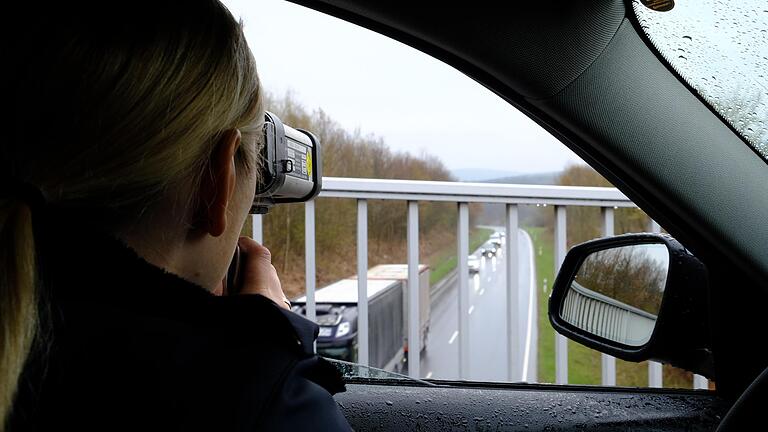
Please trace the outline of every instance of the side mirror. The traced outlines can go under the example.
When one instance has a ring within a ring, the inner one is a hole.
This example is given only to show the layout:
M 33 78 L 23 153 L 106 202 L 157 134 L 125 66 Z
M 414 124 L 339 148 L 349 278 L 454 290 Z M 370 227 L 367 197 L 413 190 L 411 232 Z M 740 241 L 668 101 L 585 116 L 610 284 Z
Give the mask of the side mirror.
M 554 328 L 560 333 L 586 346 L 628 361 L 654 360 L 670 364 L 712 378 L 713 366 L 708 326 L 707 275 L 704 265 L 678 242 L 668 235 L 656 234 L 629 234 L 590 241 L 573 247 L 568 253 L 556 278 L 549 304 L 549 318 Z

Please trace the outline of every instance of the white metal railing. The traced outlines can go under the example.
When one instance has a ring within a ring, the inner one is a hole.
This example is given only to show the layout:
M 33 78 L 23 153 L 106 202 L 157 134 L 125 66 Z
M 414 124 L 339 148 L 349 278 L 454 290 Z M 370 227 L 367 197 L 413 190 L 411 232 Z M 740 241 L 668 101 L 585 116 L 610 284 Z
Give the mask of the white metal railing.
M 656 324 L 657 316 L 621 302 L 586 288 L 574 280 L 562 304 L 562 315 L 563 319 L 579 328 L 585 329 L 589 332 L 610 340 L 616 341 L 629 345 L 641 345 L 647 342 Z
M 367 200 L 399 200 L 407 202 L 407 245 L 408 287 L 418 286 L 419 243 L 418 236 L 418 201 L 457 202 L 457 257 L 466 257 L 469 253 L 469 203 L 497 203 L 506 205 L 505 225 L 507 236 L 505 244 L 507 312 L 517 310 L 518 273 L 518 205 L 537 204 L 555 206 L 555 273 L 559 270 L 566 253 L 566 206 L 589 206 L 602 208 L 603 236 L 611 236 L 614 232 L 614 209 L 621 207 L 637 207 L 616 188 L 496 184 L 324 177 L 320 197 L 357 199 L 357 257 L 358 299 L 367 299 L 367 231 L 368 225 Z M 306 305 L 307 318 L 316 320 L 315 296 L 316 284 L 315 235 L 315 202 L 305 202 Z M 418 290 L 408 289 L 408 363 L 410 376 L 420 379 L 419 295 Z M 514 361 L 520 354 L 521 327 L 511 313 L 507 313 L 508 376 L 513 380 L 520 375 L 520 366 Z M 368 300 L 358 300 L 358 363 L 369 365 L 368 316 Z M 459 313 L 459 378 L 467 378 L 469 369 L 469 313 Z M 556 333 L 556 384 L 568 384 L 567 339 Z M 602 354 L 602 384 L 616 385 L 615 358 Z M 465 312 L 469 309 L 468 278 L 459 277 L 459 309 Z M 662 387 L 662 369 L 659 363 L 649 361 L 649 386 Z M 263 242 L 262 217 L 256 214 L 253 218 L 253 234 L 256 241 Z M 467 259 L 458 259 L 458 274 L 467 274 Z M 697 375 L 694 381 L 694 388 L 707 388 L 707 380 Z M 660 232 L 659 225 L 652 221 L 651 232 Z
M 615 188 L 593 187 L 521 185 L 486 183 L 475 183 L 427 181 L 339 178 L 324 177 L 321 197 L 369 199 L 388 199 L 412 201 L 434 201 L 526 204 L 571 205 L 605 207 L 637 207 L 628 198 Z

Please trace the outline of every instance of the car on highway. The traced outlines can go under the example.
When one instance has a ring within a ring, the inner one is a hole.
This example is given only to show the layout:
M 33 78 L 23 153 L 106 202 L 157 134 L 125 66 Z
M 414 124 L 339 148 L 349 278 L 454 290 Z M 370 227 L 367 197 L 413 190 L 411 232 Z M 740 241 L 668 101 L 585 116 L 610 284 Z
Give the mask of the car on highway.
M 589 0 L 578 2 L 543 1 L 512 5 L 503 3 L 468 9 L 464 4 L 414 5 L 373 1 L 297 0 L 300 4 L 383 34 L 450 65 L 482 85 L 547 130 L 623 192 L 681 244 L 657 237 L 646 241 L 665 245 L 681 257 L 700 259 L 693 299 L 684 309 L 664 297 L 659 316 L 637 307 L 635 315 L 657 323 L 644 348 L 619 347 L 602 337 L 580 333 L 562 322 L 561 332 L 603 351 L 639 361 L 661 360 L 704 375 L 716 384 L 712 390 L 684 390 L 442 381 L 372 380 L 350 377 L 346 392 L 335 396 L 353 427 L 358 430 L 687 430 L 740 431 L 762 423 L 761 404 L 768 392 L 768 357 L 761 348 L 760 329 L 765 327 L 763 310 L 768 302 L 768 193 L 768 142 L 765 122 L 768 14 L 762 1 L 727 3 L 713 1 Z M 606 296 L 586 287 L 581 294 L 560 298 L 569 305 L 554 316 L 579 304 L 592 304 Z M 663 311 L 674 310 L 697 318 L 689 323 Z M 674 353 L 675 345 L 687 348 L 695 341 L 695 350 Z M 580 248 L 581 258 L 594 249 L 597 244 Z M 613 301 L 612 307 L 628 308 L 628 301 Z M 568 193 L 562 192 L 560 208 L 568 205 Z M 620 239 L 627 245 L 643 239 Z M 472 109 L 457 102 L 456 109 Z M 576 272 L 577 259 L 568 267 Z M 560 280 L 574 277 L 561 273 Z
M 475 255 L 469 255 L 467 259 L 468 269 L 470 274 L 479 273 L 480 271 L 480 259 Z
M 491 243 L 497 247 L 497 248 L 501 248 L 504 242 L 504 233 L 500 232 L 497 231 L 497 232 L 492 233 L 489 239 Z
M 480 249 L 479 251 L 481 256 L 485 258 L 491 258 L 496 256 L 499 250 L 493 243 L 490 243 L 485 246 L 481 248 Z

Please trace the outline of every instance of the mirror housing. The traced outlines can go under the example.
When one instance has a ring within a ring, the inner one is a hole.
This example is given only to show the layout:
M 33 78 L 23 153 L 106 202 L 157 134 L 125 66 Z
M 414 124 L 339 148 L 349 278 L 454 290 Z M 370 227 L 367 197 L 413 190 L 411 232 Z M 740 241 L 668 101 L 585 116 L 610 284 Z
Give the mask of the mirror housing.
M 567 254 L 555 280 L 549 302 L 549 320 L 557 332 L 588 347 L 624 360 L 636 362 L 651 360 L 669 364 L 711 378 L 715 377 L 708 323 L 708 278 L 705 266 L 676 240 L 665 234 L 642 233 L 621 235 L 589 241 L 575 246 Z M 649 244 L 663 244 L 669 252 L 669 264 L 664 292 L 653 331 L 645 344 L 637 346 L 626 345 L 606 338 L 573 325 L 561 317 L 564 302 L 574 280 L 586 258 L 596 252 L 615 248 Z

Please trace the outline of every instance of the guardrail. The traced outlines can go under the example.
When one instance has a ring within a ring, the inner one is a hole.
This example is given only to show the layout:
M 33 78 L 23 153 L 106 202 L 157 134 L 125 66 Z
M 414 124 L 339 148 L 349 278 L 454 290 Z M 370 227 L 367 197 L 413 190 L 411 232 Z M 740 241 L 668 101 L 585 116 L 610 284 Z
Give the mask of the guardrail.
M 614 209 L 621 207 L 637 207 L 616 188 L 497 184 L 323 177 L 323 189 L 318 197 L 357 199 L 357 259 L 358 299 L 367 299 L 367 229 L 368 225 L 367 208 L 368 199 L 407 201 L 407 242 L 408 286 L 417 286 L 419 249 L 418 228 L 419 201 L 457 202 L 457 257 L 466 257 L 469 253 L 469 203 L 497 203 L 506 205 L 505 225 L 507 236 L 505 247 L 506 271 L 507 311 L 517 310 L 518 258 L 518 205 L 537 204 L 555 206 L 555 271 L 559 270 L 566 253 L 566 206 L 585 206 L 600 207 L 602 211 L 603 236 L 611 236 L 614 232 Z M 305 267 L 307 318 L 315 320 L 316 261 L 315 256 L 315 201 L 310 201 L 305 204 Z M 421 379 L 418 317 L 419 305 L 418 290 L 409 290 L 408 306 L 409 376 Z M 511 314 L 507 312 L 508 377 L 514 381 L 519 381 L 521 367 L 513 360 L 520 357 L 522 330 Z M 358 303 L 358 363 L 369 365 L 368 316 L 367 300 Z M 459 312 L 459 378 L 467 378 L 469 369 L 469 314 Z M 558 334 L 556 338 L 556 384 L 568 384 L 567 339 Z M 602 354 L 602 384 L 616 385 L 615 358 Z M 467 312 L 469 306 L 468 279 L 461 277 L 459 281 L 459 310 Z M 661 363 L 649 362 L 649 386 L 662 387 Z M 257 215 L 253 219 L 254 239 L 263 242 L 262 217 Z M 458 274 L 468 274 L 467 259 L 458 259 Z M 706 388 L 706 381 L 698 377 L 694 384 L 699 388 Z M 654 222 L 650 230 L 660 232 L 659 226 Z
M 586 288 L 577 282 L 573 281 L 564 301 L 561 312 L 563 319 L 579 328 L 607 339 L 631 345 L 640 345 L 645 344 L 652 333 L 656 323 L 657 316 L 626 304 Z

